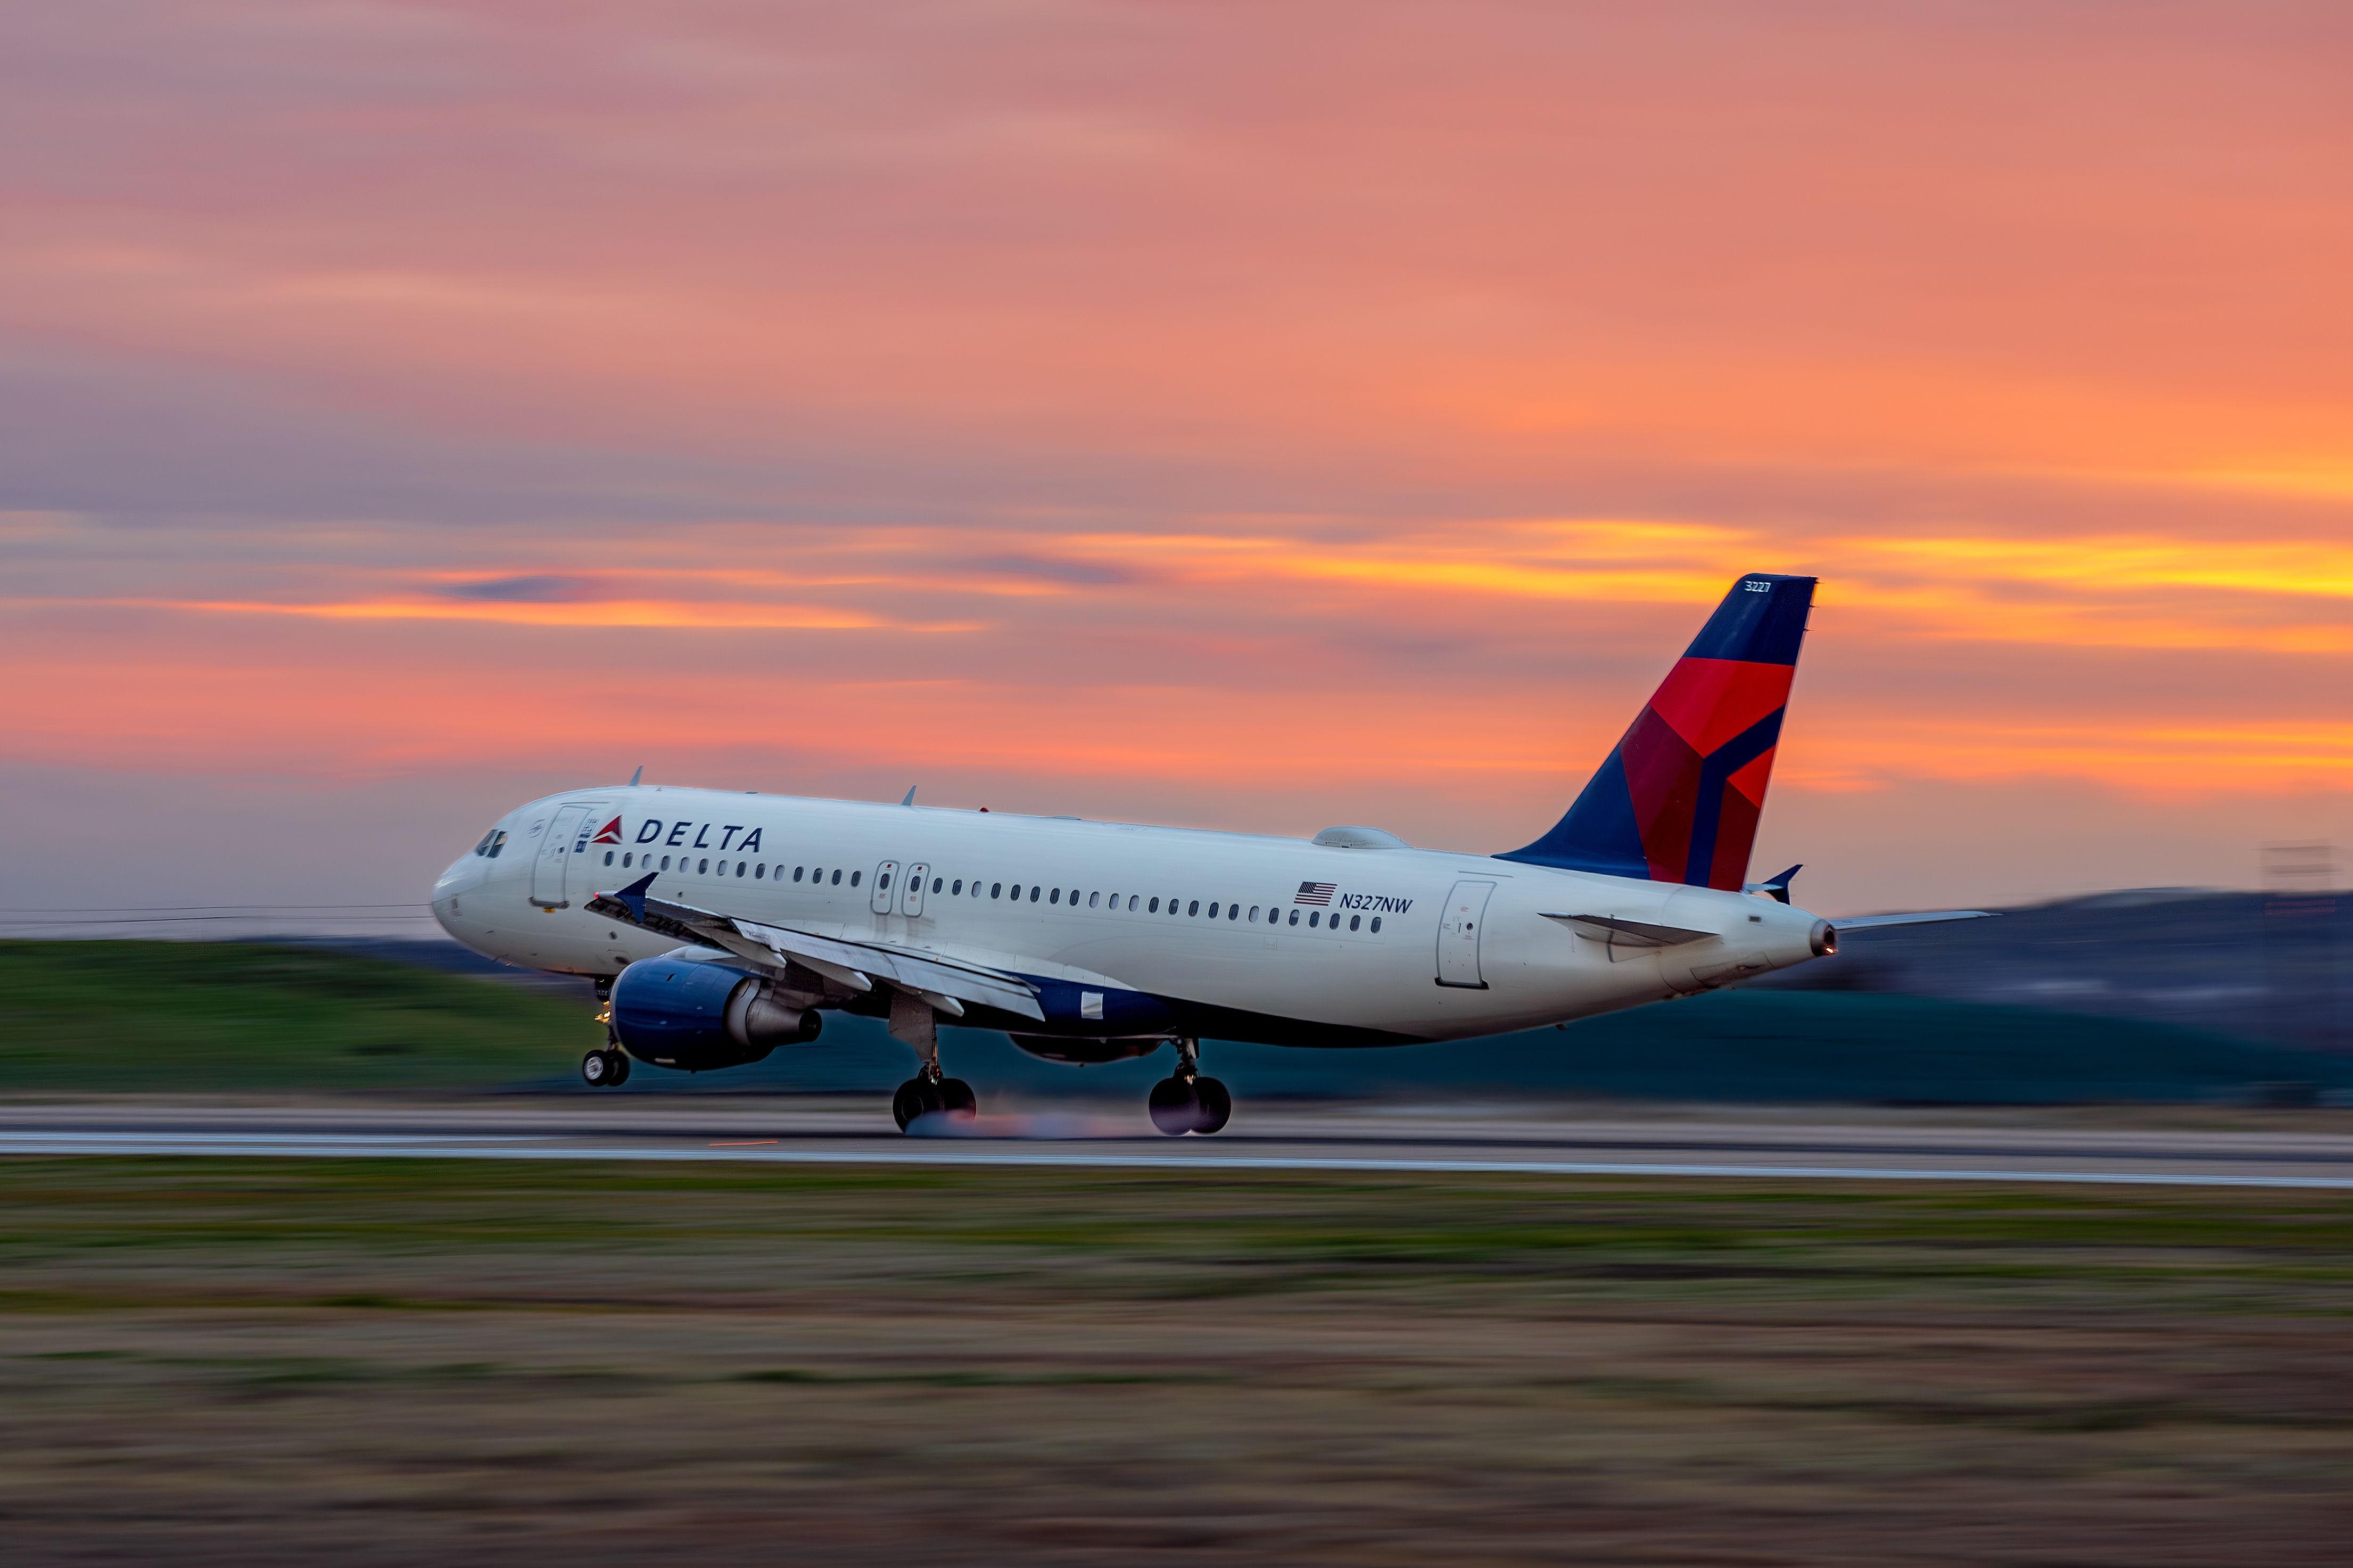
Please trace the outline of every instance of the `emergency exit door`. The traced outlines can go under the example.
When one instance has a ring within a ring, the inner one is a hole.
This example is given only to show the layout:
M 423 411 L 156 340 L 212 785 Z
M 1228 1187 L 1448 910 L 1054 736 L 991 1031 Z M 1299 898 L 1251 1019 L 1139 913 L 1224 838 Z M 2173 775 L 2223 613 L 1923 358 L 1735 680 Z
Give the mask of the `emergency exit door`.
M 1481 970 L 1480 947 L 1485 910 L 1495 883 L 1482 880 L 1464 880 L 1454 884 L 1442 913 L 1438 942 L 1436 984 L 1442 986 L 1486 989 Z

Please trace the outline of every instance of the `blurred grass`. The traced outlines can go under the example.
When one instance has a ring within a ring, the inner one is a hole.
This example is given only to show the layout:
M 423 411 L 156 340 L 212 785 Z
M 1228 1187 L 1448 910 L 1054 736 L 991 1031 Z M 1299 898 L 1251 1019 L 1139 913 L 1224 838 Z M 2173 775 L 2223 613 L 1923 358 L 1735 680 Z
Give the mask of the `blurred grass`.
M 754 1562 L 787 1554 L 836 1563 L 2214 1563 L 2339 1562 L 2353 1451 L 2353 1206 L 2335 1194 L 1779 1184 L 1450 1175 L 840 1169 L 479 1162 L 20 1159 L 0 1162 L 0 1514 L 12 1561 Z
M 569 1074 L 581 1053 L 603 1043 L 586 985 L 575 1000 L 361 956 L 260 944 L 105 941 L 100 942 L 0 942 L 0 1088 L 60 1090 L 134 1091 L 478 1087 Z

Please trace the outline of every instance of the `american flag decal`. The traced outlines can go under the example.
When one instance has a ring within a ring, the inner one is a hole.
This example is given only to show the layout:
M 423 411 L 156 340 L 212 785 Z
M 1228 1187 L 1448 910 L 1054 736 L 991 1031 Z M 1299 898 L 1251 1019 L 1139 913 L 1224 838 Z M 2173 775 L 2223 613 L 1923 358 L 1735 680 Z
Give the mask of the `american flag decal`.
M 1294 900 L 1296 904 L 1329 906 L 1336 890 L 1336 883 L 1306 881 L 1301 883 Z

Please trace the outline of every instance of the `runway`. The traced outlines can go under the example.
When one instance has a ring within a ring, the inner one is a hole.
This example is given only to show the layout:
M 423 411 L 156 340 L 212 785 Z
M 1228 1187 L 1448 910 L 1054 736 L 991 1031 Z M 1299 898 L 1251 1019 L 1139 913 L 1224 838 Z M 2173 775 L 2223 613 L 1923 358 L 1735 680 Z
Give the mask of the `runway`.
M 604 1161 L 925 1166 L 1049 1166 L 1124 1170 L 1392 1172 L 1755 1180 L 2070 1184 L 2353 1190 L 2353 1135 L 2306 1131 L 2201 1131 L 1934 1121 L 1900 1115 L 1831 1122 L 1785 1115 L 1599 1118 L 1507 1108 L 1248 1109 L 1218 1138 L 1161 1139 L 1140 1115 L 1101 1110 L 982 1118 L 977 1123 L 927 1125 L 898 1136 L 881 1104 L 797 1101 L 726 1102 L 618 1096 L 609 1100 L 406 1105 L 64 1102 L 0 1106 L 0 1155 L 226 1156 Z

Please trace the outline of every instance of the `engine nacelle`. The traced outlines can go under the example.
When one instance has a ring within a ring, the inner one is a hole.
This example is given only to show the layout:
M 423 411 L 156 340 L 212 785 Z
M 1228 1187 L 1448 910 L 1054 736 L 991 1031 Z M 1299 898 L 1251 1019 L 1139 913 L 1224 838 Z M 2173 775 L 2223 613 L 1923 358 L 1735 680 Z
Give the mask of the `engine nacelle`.
M 681 1070 L 699 1071 L 742 1065 L 765 1058 L 776 1046 L 814 1041 L 822 1027 L 817 1010 L 793 1005 L 777 995 L 773 981 L 733 964 L 663 957 L 630 963 L 612 984 L 611 1017 L 614 1036 L 635 1059 Z

